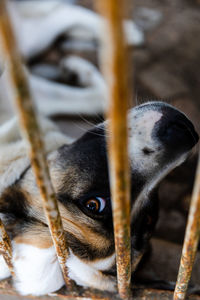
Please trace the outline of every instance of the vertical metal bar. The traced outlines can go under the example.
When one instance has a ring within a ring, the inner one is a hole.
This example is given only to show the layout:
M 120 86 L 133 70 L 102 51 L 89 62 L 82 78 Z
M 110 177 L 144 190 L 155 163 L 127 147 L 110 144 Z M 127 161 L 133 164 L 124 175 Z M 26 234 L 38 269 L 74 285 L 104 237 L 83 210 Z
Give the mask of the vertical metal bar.
M 12 276 L 15 276 L 14 271 L 12 263 L 12 252 L 11 243 L 10 239 L 8 235 L 1 219 L 0 220 L 0 252 L 3 256 L 7 264 Z
M 105 73 L 108 85 L 109 107 L 108 115 L 109 121 L 108 125 L 109 133 L 108 143 L 109 149 L 109 161 L 112 201 L 113 219 L 114 224 L 115 244 L 118 284 L 118 290 L 121 297 L 125 299 L 130 297 L 131 262 L 130 245 L 130 179 L 128 155 L 128 146 L 127 111 L 130 100 L 129 94 L 130 88 L 128 84 L 129 81 L 128 60 L 124 37 L 123 24 L 123 18 L 125 14 L 126 1 L 116 0 L 98 0 L 98 7 L 101 13 L 105 18 L 106 25 L 104 33 L 104 43 L 102 59 L 102 66 Z
M 22 65 L 20 56 L 17 50 L 17 46 L 10 22 L 5 0 L 0 0 L 0 31 L 4 55 L 7 60 L 7 64 L 14 94 L 15 101 L 21 127 L 25 135 L 30 147 L 30 157 L 32 166 L 43 202 L 43 206 L 57 254 L 59 262 L 60 263 L 65 281 L 68 287 L 72 286 L 70 281 L 65 263 L 68 255 L 68 251 L 64 235 L 61 218 L 58 209 L 58 205 L 55 197 L 53 188 L 52 186 L 43 143 L 38 123 L 31 98 L 30 90 L 25 71 Z
M 174 300 L 185 299 L 189 282 L 191 277 L 192 270 L 196 254 L 199 240 L 200 230 L 200 151 L 199 153 L 199 158 L 197 168 L 196 176 L 194 186 L 191 203 L 189 213 L 188 221 L 187 225 L 182 254 L 179 270 L 176 286 L 174 294 Z

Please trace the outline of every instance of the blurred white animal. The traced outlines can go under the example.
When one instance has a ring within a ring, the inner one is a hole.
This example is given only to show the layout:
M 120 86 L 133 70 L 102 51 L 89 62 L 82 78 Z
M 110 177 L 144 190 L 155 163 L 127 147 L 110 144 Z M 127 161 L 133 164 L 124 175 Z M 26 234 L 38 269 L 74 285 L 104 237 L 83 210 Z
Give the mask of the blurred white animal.
M 101 17 L 92 11 L 82 7 L 66 4 L 66 2 L 55 0 L 46 0 L 44 1 L 29 1 L 11 2 L 10 9 L 14 26 L 16 30 L 16 34 L 18 39 L 20 48 L 23 55 L 27 58 L 33 57 L 50 46 L 55 39 L 61 34 L 65 33 L 69 36 L 73 36 L 79 39 L 99 39 L 102 32 L 102 25 L 103 23 Z M 143 32 L 131 21 L 127 19 L 124 24 L 127 41 L 130 45 L 141 45 L 144 41 Z
M 26 60 L 32 58 L 47 49 L 59 36 L 64 34 L 74 40 L 79 41 L 99 40 L 103 23 L 101 17 L 92 11 L 82 7 L 68 4 L 66 2 L 55 0 L 47 0 L 43 1 L 9 1 L 9 9 L 20 51 Z M 64 69 L 66 74 L 75 74 L 80 87 L 73 87 L 66 84 L 56 82 L 31 73 L 31 71 L 26 71 L 29 78 L 32 94 L 38 110 L 44 115 L 49 116 L 61 114 L 79 115 L 82 114 L 91 116 L 97 114 L 101 114 L 105 111 L 106 105 L 106 86 L 102 76 L 96 67 L 86 60 L 82 58 L 73 56 L 63 57 L 62 64 L 62 69 Z M 4 115 L 1 122 L 10 117 L 10 109 L 12 101 L 12 93 L 9 87 L 9 82 L 6 69 L 6 64 L 4 64 L 4 70 L 3 75 L 0 79 L 0 101 L 4 101 L 7 107 L 5 111 L 9 116 Z M 137 45 L 143 44 L 143 34 L 131 20 L 125 20 L 124 24 L 127 43 Z

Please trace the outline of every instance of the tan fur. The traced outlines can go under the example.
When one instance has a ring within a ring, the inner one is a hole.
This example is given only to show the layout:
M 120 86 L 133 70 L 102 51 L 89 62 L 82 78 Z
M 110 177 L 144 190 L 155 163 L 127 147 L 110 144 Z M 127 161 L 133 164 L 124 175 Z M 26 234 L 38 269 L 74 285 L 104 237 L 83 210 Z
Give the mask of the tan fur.
M 97 232 L 97 230 L 93 231 L 92 229 L 98 229 L 98 225 L 96 221 L 88 217 L 80 211 L 76 211 L 76 213 L 69 212 L 65 206 L 59 203 L 59 208 L 63 223 L 64 230 L 68 232 L 77 238 L 77 239 L 86 244 L 89 244 L 92 248 L 102 250 L 107 249 L 111 246 L 111 241 L 103 235 Z M 47 224 L 46 218 L 43 211 L 42 202 L 31 170 L 30 169 L 21 184 L 21 187 L 26 198 L 31 207 L 31 212 L 32 216 L 44 223 Z M 57 180 L 55 175 L 57 171 L 54 167 L 53 185 L 58 187 L 58 182 L 55 184 Z M 62 180 L 63 179 L 59 180 L 59 185 L 61 184 Z
M 71 197 L 76 198 L 78 197 L 83 190 L 87 190 L 88 186 L 88 180 L 84 180 L 82 176 L 80 181 L 80 174 L 84 174 L 84 171 L 79 169 L 77 166 L 68 166 L 67 170 L 63 169 L 58 166 L 57 165 L 56 157 L 55 156 L 55 161 L 49 161 L 50 166 L 50 170 L 52 182 L 56 191 L 58 191 L 62 189 L 63 193 L 65 193 L 65 187 L 74 186 L 72 194 L 71 192 Z M 70 174 L 70 176 L 67 175 Z M 86 175 L 89 176 L 89 174 Z
M 90 245 L 94 248 L 101 250 L 106 249 L 104 248 L 109 248 L 110 244 L 110 241 L 103 236 L 93 231 L 86 225 L 82 226 L 84 225 L 80 223 L 78 224 L 74 223 L 73 221 L 62 216 L 63 224 L 65 230 L 69 232 L 74 234 L 81 242 L 86 243 Z
M 18 235 L 14 240 L 16 243 L 21 244 L 28 244 L 42 249 L 51 247 L 53 244 L 53 242 L 50 235 L 49 230 L 48 228 L 41 224 L 40 224 L 32 226 L 27 232 L 26 232 L 21 235 Z
M 64 230 L 69 233 L 73 235 L 82 242 L 88 244 L 92 247 L 101 250 L 109 248 L 111 242 L 106 238 L 102 235 L 95 232 L 91 229 L 97 227 L 95 221 L 90 219 L 81 212 L 77 215 L 71 214 L 63 205 L 59 203 L 59 208 L 62 219 Z M 31 199 L 31 195 L 29 193 L 28 201 L 31 205 L 32 215 L 44 223 L 47 224 L 46 218 L 43 211 L 42 202 L 39 196 Z M 27 198 L 27 193 L 25 193 L 25 194 Z

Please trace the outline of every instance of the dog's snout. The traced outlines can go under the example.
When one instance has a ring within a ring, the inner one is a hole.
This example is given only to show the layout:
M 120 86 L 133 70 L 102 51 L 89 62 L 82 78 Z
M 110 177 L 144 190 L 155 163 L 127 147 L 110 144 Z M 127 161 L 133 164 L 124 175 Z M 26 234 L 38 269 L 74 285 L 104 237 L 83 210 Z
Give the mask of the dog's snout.
M 165 106 L 162 110 L 163 116 L 159 122 L 157 134 L 157 137 L 167 146 L 178 150 L 181 149 L 185 150 L 189 150 L 194 146 L 195 146 L 199 139 L 199 137 L 193 125 L 189 119 L 182 113 L 175 109 L 169 106 Z

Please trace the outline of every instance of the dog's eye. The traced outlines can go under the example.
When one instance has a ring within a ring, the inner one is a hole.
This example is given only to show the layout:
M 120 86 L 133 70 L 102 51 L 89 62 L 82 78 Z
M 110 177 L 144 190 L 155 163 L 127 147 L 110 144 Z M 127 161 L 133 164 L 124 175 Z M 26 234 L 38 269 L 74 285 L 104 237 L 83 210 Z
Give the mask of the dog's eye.
M 85 203 L 86 208 L 92 212 L 97 213 L 99 213 L 103 211 L 106 205 L 106 200 L 103 198 L 99 197 L 95 197 L 95 198 L 87 200 Z

